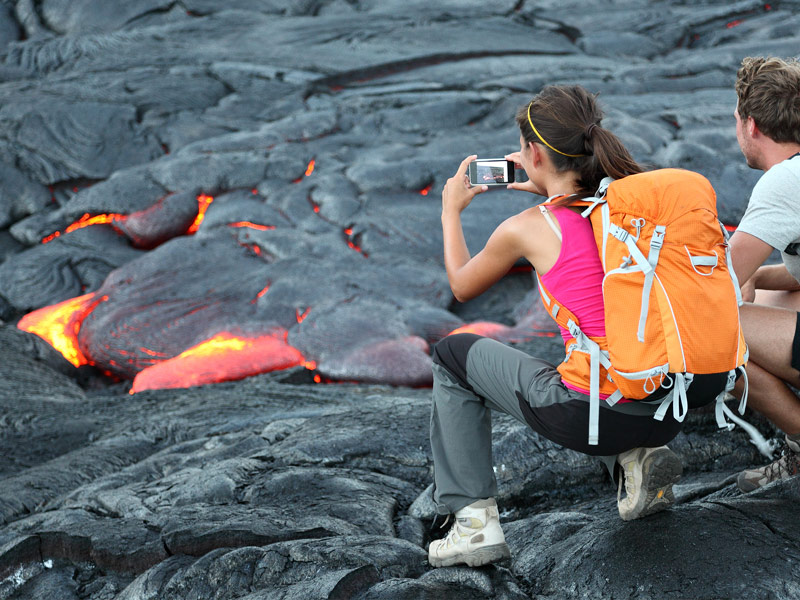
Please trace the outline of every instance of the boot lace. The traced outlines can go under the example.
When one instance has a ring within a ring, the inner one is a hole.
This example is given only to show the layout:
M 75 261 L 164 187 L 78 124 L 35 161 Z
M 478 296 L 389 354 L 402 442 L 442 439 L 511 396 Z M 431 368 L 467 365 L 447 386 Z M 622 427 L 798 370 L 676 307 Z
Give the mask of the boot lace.
M 780 458 L 774 461 L 765 467 L 764 472 L 765 478 L 768 483 L 800 473 L 800 456 L 796 453 L 785 443 L 782 449 Z
M 617 500 L 620 501 L 622 495 L 623 479 L 626 494 L 626 498 L 633 498 L 636 492 L 636 488 L 634 480 L 634 474 L 633 463 L 629 463 L 622 467 L 622 472 L 619 478 L 618 493 Z
M 447 548 L 457 545 L 461 539 L 471 536 L 469 535 L 475 532 L 475 530 L 469 531 L 458 522 L 458 519 L 455 519 L 453 524 L 444 541 Z
M 431 524 L 429 531 L 429 536 L 431 540 L 442 539 L 448 534 L 455 516 L 451 513 L 450 513 L 445 515 L 441 514 L 436 514 Z

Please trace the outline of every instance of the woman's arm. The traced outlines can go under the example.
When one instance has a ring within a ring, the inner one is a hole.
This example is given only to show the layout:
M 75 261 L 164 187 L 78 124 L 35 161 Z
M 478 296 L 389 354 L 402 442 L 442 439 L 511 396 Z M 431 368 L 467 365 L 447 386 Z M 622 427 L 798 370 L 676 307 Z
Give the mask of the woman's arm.
M 445 231 L 445 263 L 452 292 L 457 300 L 464 302 L 481 294 L 502 278 L 523 255 L 517 240 L 516 229 L 510 219 L 503 223 L 493 232 L 484 248 L 473 257 L 469 258 L 469 253 L 449 252 L 447 238 L 448 229 L 454 234 L 452 238 L 459 238 L 463 244 L 463 237 L 460 220 L 447 226 L 443 217 L 443 227 Z
M 449 282 L 454 296 L 462 302 L 478 296 L 504 276 L 513 265 L 524 253 L 519 243 L 515 221 L 513 217 L 500 225 L 490 237 L 485 247 L 475 257 L 471 257 L 464 238 L 460 215 L 476 195 L 487 190 L 487 186 L 471 187 L 465 173 L 468 165 L 475 157 L 474 155 L 464 159 L 454 177 L 447 181 L 442 193 L 442 220 L 444 247 L 444 259 Z

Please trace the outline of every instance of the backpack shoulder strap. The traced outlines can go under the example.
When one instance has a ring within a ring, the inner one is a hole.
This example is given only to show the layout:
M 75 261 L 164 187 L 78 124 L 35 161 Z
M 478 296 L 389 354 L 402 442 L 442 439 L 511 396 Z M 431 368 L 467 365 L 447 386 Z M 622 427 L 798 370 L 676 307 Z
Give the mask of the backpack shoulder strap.
M 606 201 L 606 195 L 609 185 L 615 181 L 612 177 L 606 177 L 602 179 L 593 199 L 589 201 L 586 209 L 580 214 L 586 219 L 599 204 L 604 204 Z

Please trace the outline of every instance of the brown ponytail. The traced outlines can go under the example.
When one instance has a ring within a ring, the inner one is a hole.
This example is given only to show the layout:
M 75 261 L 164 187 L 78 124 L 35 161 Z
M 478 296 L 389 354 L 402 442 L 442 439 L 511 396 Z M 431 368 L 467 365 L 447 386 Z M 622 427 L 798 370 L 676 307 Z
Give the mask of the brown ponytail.
M 544 146 L 556 171 L 574 171 L 578 173 L 578 192 L 558 201 L 555 205 L 567 205 L 586 197 L 593 196 L 602 179 L 609 176 L 615 179 L 642 172 L 643 168 L 635 161 L 618 137 L 600 125 L 603 115 L 597 104 L 595 96 L 580 86 L 548 85 L 517 113 L 516 119 L 525 143 L 534 142 Z

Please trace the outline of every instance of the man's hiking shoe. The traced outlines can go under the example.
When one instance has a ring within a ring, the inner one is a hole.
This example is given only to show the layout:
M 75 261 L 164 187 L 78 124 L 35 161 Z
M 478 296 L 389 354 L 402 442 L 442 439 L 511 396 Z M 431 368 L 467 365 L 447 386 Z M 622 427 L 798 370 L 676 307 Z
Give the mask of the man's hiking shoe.
M 447 535 L 442 539 L 432 541 L 429 546 L 429 563 L 435 567 L 443 567 L 458 564 L 466 564 L 472 568 L 510 558 L 510 552 L 505 540 L 499 521 L 499 515 L 495 499 L 491 499 L 477 501 L 457 511 L 454 516 L 454 521 Z
M 666 446 L 656 448 L 635 448 L 619 455 L 617 460 L 622 468 L 618 492 L 618 508 L 621 518 L 627 521 L 637 519 L 660 511 L 674 504 L 672 486 L 682 475 L 682 466 L 678 457 Z M 621 498 L 623 481 L 626 493 L 625 497 Z
M 743 492 L 750 492 L 779 479 L 784 479 L 800 473 L 800 442 L 800 434 L 791 437 L 787 435 L 785 439 L 786 442 L 778 459 L 767 465 L 756 469 L 746 470 L 740 473 L 737 479 L 738 488 Z

